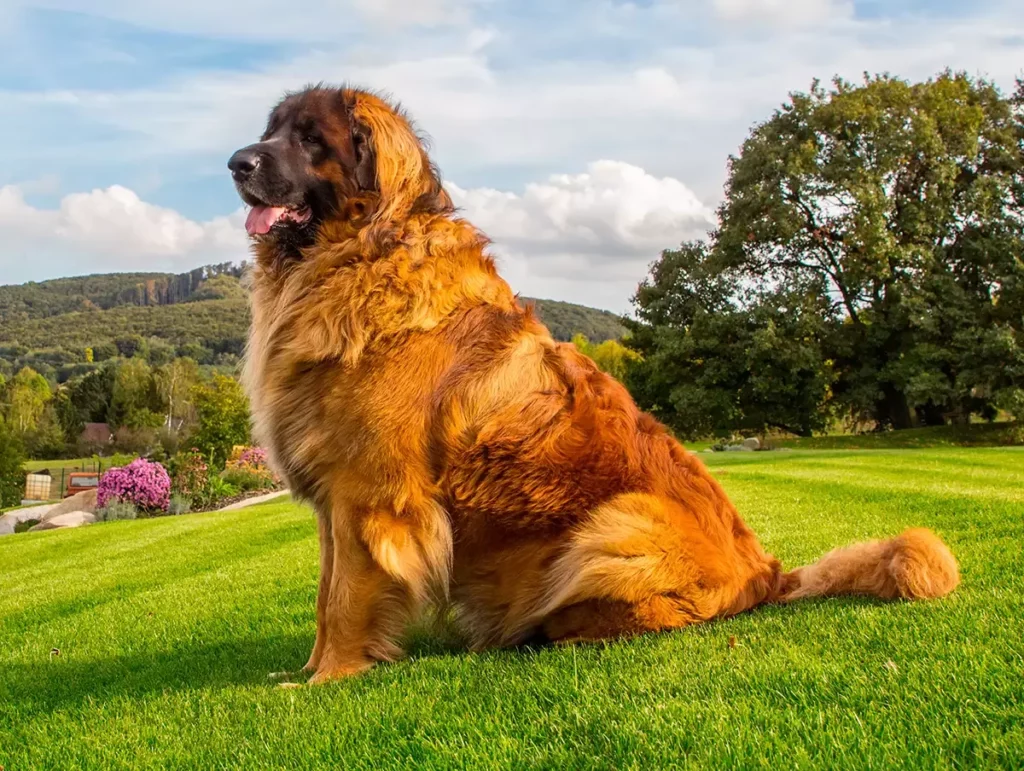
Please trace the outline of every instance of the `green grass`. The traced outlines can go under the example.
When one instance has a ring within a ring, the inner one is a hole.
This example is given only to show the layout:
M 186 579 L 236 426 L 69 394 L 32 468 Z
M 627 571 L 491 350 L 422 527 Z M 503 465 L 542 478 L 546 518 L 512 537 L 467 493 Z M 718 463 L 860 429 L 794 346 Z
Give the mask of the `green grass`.
M 806 438 L 773 439 L 772 444 L 777 447 L 812 450 L 916 449 L 951 447 L 1016 446 L 1024 445 L 1024 427 L 1018 422 L 1000 422 L 975 424 L 960 426 L 951 425 L 856 435 L 834 435 Z
M 0 764 L 6 768 L 369 768 L 879 768 L 1022 767 L 1024 741 L 1024 450 L 1012 449 L 755 453 L 705 456 L 768 548 L 793 567 L 834 546 L 923 524 L 943 534 L 962 563 L 963 586 L 948 599 L 927 603 L 888 603 L 851 598 L 760 609 L 738 618 L 633 641 L 566 648 L 499 651 L 474 656 L 429 636 L 413 639 L 411 659 L 326 687 L 278 691 L 267 682 L 267 672 L 301 666 L 311 648 L 317 556 L 313 518 L 292 503 L 274 503 L 235 512 L 117 523 L 0 538 Z
M 76 471 L 95 471 L 97 467 L 97 460 L 91 458 L 81 458 L 27 461 L 23 466 L 26 472 L 33 472 L 48 469 L 52 474 L 56 472 L 58 476 L 61 469 L 65 469 L 69 472 Z M 112 461 L 108 458 L 101 458 L 100 462 L 106 469 Z

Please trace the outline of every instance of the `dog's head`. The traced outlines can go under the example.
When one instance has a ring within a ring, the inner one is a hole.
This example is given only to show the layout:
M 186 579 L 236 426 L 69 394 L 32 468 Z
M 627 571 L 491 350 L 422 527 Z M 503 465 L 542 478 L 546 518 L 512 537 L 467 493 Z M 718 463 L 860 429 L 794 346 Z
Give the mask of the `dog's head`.
M 326 223 L 355 221 L 361 226 L 377 225 L 389 228 L 415 212 L 450 212 L 453 206 L 426 154 L 422 142 L 400 111 L 375 95 L 359 90 L 317 86 L 286 96 L 273 110 L 260 141 L 235 152 L 227 163 L 242 200 L 251 207 L 245 226 L 250 237 L 278 246 L 280 251 L 293 252 L 314 242 Z

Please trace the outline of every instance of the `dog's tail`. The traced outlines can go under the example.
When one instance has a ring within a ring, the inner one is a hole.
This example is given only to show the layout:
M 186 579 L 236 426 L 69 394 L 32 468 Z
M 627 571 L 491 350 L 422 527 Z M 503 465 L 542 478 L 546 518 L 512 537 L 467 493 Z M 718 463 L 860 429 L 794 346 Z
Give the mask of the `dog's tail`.
M 930 599 L 942 597 L 953 591 L 960 582 L 958 563 L 948 548 L 930 529 L 908 529 L 897 537 L 887 540 L 858 543 L 831 551 L 813 564 L 782 574 L 775 601 L 786 603 L 806 598 L 845 595 L 868 595 L 886 599 Z

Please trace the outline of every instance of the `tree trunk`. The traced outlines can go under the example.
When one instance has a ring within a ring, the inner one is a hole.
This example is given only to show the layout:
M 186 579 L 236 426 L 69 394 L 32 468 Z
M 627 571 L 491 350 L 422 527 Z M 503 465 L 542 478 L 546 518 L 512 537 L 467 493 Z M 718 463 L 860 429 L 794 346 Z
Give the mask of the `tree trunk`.
M 876 405 L 876 419 L 879 424 L 886 425 L 891 425 L 893 429 L 901 430 L 913 427 L 911 412 L 904 394 L 888 383 L 882 385 L 883 397 Z

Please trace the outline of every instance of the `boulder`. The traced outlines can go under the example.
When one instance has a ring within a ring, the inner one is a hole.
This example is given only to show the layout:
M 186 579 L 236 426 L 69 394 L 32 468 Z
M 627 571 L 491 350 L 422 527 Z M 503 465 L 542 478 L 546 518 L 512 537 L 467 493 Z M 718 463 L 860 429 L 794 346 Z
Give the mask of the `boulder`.
M 760 440 L 756 437 L 752 437 L 743 440 L 742 446 L 752 451 L 756 451 L 761 449 L 761 445 Z
M 45 515 L 49 512 L 52 506 L 48 505 L 34 506 L 10 511 L 0 517 L 0 536 L 14 534 L 16 525 L 29 520 L 42 520 Z
M 56 504 L 49 507 L 43 516 L 34 518 L 45 522 L 67 513 L 74 512 L 81 512 L 94 513 L 97 507 L 97 489 L 91 489 L 71 496 Z
M 30 528 L 29 532 L 46 531 L 46 530 L 72 528 L 97 522 L 95 515 L 89 512 L 81 511 L 74 511 L 61 514 L 55 517 L 49 518 Z

